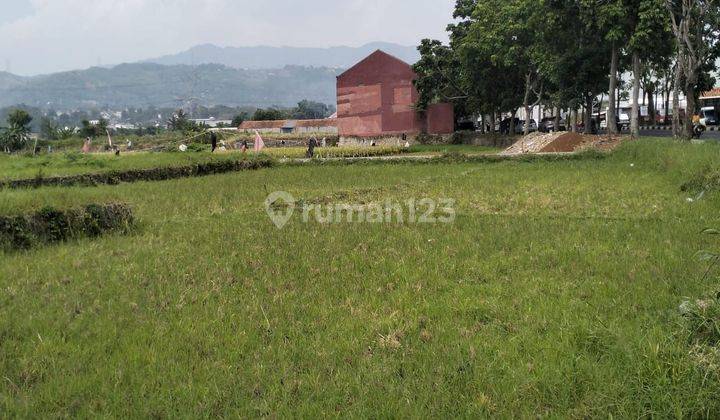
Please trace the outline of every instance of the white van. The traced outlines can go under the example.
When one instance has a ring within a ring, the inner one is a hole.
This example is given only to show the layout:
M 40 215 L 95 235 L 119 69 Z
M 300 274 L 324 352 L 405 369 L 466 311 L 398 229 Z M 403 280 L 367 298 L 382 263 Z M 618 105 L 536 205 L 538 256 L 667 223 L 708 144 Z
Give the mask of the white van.
M 714 107 L 702 107 L 699 114 L 701 124 L 708 126 L 713 126 L 718 125 L 718 121 Z

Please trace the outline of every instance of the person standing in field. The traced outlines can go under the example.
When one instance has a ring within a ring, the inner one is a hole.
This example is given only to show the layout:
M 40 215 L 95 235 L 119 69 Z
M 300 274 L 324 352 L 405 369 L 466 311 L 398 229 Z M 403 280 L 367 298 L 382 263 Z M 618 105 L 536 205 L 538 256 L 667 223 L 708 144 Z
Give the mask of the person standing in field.
M 314 157 L 314 151 L 318 144 L 318 143 L 315 137 L 312 137 L 309 142 L 308 146 L 307 157 L 311 159 Z
M 84 153 L 86 154 L 90 152 L 91 142 L 91 138 L 89 137 L 87 137 L 84 142 L 82 149 L 82 153 Z
M 217 148 L 217 136 L 214 131 L 210 133 L 211 145 L 211 152 L 214 153 Z

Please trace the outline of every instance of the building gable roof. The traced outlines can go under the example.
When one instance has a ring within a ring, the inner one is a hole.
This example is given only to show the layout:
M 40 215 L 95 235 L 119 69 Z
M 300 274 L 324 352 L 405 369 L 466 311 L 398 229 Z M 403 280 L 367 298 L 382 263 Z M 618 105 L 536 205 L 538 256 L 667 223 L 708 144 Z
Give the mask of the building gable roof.
M 366 66 L 371 65 L 370 63 L 377 61 L 394 64 L 395 65 L 401 65 L 407 67 L 408 71 L 414 73 L 411 65 L 404 61 L 394 56 L 383 51 L 378 49 L 374 52 L 347 70 L 338 76 L 338 80 L 349 74 L 356 72 Z

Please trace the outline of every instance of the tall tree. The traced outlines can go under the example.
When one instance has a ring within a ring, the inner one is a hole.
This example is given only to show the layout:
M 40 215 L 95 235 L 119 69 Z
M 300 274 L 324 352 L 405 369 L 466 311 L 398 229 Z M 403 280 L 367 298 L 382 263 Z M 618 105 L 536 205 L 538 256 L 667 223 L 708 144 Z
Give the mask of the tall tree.
M 616 105 L 616 95 L 618 84 L 620 57 L 622 47 L 626 44 L 628 32 L 627 27 L 627 13 L 625 1 L 621 0 L 581 0 L 586 8 L 590 8 L 596 11 L 594 14 L 602 34 L 604 38 L 610 47 L 609 89 L 608 108 L 606 117 L 608 130 L 608 134 L 617 134 L 619 130 L 616 123 L 617 112 Z
M 632 92 L 631 136 L 638 139 L 640 133 L 639 119 L 640 109 L 640 95 L 641 81 L 647 76 L 647 70 L 654 65 L 669 65 L 668 58 L 671 53 L 671 37 L 667 15 L 663 10 L 663 0 L 626 0 L 628 27 L 630 34 L 627 47 L 631 54 L 633 75 Z M 652 90 L 648 93 L 653 94 L 653 84 L 649 82 L 644 85 Z
M 693 135 L 693 125 L 692 118 L 696 110 L 699 86 L 703 80 L 702 71 L 713 68 L 718 55 L 718 41 L 720 37 L 720 2 L 716 0 L 665 0 L 665 4 L 669 14 L 673 33 L 675 37 L 677 66 L 675 77 L 673 131 L 676 136 L 690 140 Z M 687 100 L 683 132 L 679 126 L 679 92 L 681 88 Z
M 609 63 L 606 58 L 610 53 L 610 49 L 599 26 L 598 9 L 573 0 L 550 0 L 545 3 L 545 40 L 542 45 L 546 46 L 544 63 L 545 73 L 551 75 L 551 79 L 557 86 L 557 91 L 554 95 L 564 107 L 575 110 L 581 105 L 586 108 L 584 125 L 588 131 L 592 126 L 592 114 L 595 98 L 606 89 L 608 81 Z

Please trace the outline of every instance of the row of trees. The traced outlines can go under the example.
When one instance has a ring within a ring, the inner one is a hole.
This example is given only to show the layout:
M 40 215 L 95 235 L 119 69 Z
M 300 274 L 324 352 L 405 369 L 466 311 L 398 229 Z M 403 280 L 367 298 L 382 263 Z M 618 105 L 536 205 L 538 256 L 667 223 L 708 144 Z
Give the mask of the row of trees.
M 295 108 L 281 108 L 275 107 L 264 109 L 259 109 L 252 115 L 252 120 L 259 121 L 267 121 L 289 119 L 321 119 L 326 118 L 335 112 L 335 107 L 327 104 L 312 101 L 302 100 Z
M 569 110 L 577 120 L 578 109 L 585 109 L 585 127 L 591 127 L 593 110 L 607 102 L 608 132 L 617 134 L 616 115 L 618 83 L 623 73 L 632 73 L 632 134 L 639 135 L 639 99 L 641 87 L 648 94 L 651 117 L 656 113 L 652 98 L 659 88 L 674 97 L 673 122 L 676 136 L 692 137 L 692 117 L 700 92 L 713 86 L 712 74 L 719 54 L 720 0 L 457 0 L 454 14 L 455 22 L 449 25 L 450 43 L 445 45 L 435 40 L 423 40 L 420 46 L 421 59 L 416 65 L 420 109 L 435 101 L 453 101 L 460 116 L 487 115 L 495 125 L 495 116 L 501 113 L 515 114 L 522 106 L 528 115 L 535 106 L 543 106 L 558 118 L 562 109 Z M 681 93 L 688 99 L 683 133 L 678 102 Z M 526 118 L 525 133 L 529 131 L 529 118 Z

